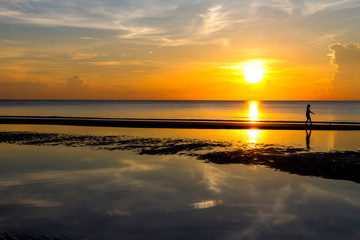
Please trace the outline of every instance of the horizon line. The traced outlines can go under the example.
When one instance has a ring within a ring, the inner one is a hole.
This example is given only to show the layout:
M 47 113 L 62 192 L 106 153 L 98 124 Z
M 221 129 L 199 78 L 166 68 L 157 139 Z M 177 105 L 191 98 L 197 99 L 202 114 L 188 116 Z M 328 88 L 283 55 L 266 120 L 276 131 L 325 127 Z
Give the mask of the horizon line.
M 236 101 L 265 101 L 269 102 L 274 101 L 275 102 L 284 101 L 282 102 L 291 101 L 304 102 L 308 101 L 315 102 L 320 102 L 324 101 L 331 102 L 341 101 L 346 102 L 356 101 L 360 101 L 360 99 L 356 100 L 325 100 L 327 99 L 321 100 L 313 100 L 309 99 L 301 100 L 261 100 L 255 99 L 241 100 L 235 99 L 237 100 L 224 100 L 218 99 L 214 100 L 204 99 L 199 100 L 191 99 L 0 99 L 0 101 L 229 101 L 227 102 Z

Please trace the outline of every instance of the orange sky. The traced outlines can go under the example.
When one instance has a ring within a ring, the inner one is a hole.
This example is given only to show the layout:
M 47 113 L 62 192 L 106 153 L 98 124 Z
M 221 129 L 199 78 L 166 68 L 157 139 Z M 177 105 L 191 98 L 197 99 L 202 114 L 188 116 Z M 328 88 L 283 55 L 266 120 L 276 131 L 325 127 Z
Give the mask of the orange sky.
M 157 0 L 145 2 L 108 0 L 104 1 L 64 1 L 21 0 L 0 3 L 0 99 L 156 99 L 253 100 L 360 100 L 360 46 L 356 42 L 360 37 L 360 22 L 358 16 L 360 1 L 322 1 L 318 0 L 288 1 L 249 1 L 237 3 L 230 1 L 161 1 Z M 261 69 L 264 76 L 259 83 L 252 84 L 244 81 L 244 69 L 249 62 L 262 62 Z

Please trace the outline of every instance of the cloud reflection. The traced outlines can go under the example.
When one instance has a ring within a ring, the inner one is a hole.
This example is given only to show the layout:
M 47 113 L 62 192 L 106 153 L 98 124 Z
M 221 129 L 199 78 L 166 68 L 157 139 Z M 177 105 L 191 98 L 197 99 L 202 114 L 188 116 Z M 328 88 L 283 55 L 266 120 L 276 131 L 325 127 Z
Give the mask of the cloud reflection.
M 195 209 L 202 209 L 211 208 L 216 206 L 220 204 L 222 204 L 222 200 L 203 200 L 205 201 L 196 202 L 191 204 L 191 206 Z
M 348 239 L 355 239 L 351 234 L 358 228 L 359 210 L 358 206 L 359 192 L 355 185 L 346 181 L 332 181 L 278 172 L 262 167 L 255 174 L 248 166 L 205 163 L 182 155 L 174 155 L 163 157 L 156 155 L 139 156 L 127 151 L 107 151 L 83 149 L 78 156 L 76 149 L 51 146 L 17 146 L 17 152 L 10 145 L 2 146 L 2 155 L 7 157 L 1 159 L 3 173 L 0 178 L 2 225 L 11 223 L 13 228 L 24 229 L 27 225 L 35 234 L 50 235 L 61 233 L 72 235 L 80 233 L 86 235 L 86 239 L 111 239 L 135 237 L 149 237 L 155 239 L 186 239 L 190 233 L 197 239 L 277 239 L 290 238 L 297 234 L 303 239 L 308 237 L 307 232 L 314 232 L 313 239 L 339 239 L 344 236 Z M 31 161 L 32 168 L 29 173 L 19 173 L 14 162 L 19 158 L 22 165 Z M 26 199 L 25 203 L 15 202 L 20 199 Z M 34 153 L 41 150 L 41 158 Z M 330 217 L 334 220 L 330 222 L 326 220 Z M 336 227 L 335 231 L 327 231 Z

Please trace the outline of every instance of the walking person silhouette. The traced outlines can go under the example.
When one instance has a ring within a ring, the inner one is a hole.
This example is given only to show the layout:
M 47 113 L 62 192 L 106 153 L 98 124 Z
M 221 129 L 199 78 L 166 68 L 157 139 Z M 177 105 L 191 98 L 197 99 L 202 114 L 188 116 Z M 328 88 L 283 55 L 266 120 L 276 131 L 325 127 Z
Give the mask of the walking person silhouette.
M 310 110 L 310 104 L 307 105 L 306 115 L 307 121 L 306 119 L 305 126 L 307 126 L 308 121 L 310 121 L 310 125 L 312 126 L 312 122 L 311 119 L 310 114 L 316 114 Z

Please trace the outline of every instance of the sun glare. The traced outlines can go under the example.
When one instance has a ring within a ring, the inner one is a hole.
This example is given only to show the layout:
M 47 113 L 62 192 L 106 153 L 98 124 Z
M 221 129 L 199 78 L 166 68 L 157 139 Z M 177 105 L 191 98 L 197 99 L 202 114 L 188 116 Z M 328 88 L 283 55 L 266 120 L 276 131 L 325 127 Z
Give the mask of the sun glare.
M 250 102 L 249 115 L 248 113 L 249 119 L 253 122 L 255 122 L 259 120 L 258 107 L 258 102 L 254 101 L 252 101 Z
M 244 69 L 244 73 L 243 74 L 245 78 L 245 81 L 249 83 L 257 83 L 261 81 L 264 76 L 263 74 L 264 72 L 263 67 L 262 69 L 263 63 L 261 62 L 251 62 L 247 64 L 246 64 Z
M 252 143 L 256 143 L 257 141 L 258 136 L 260 132 L 260 130 L 256 129 L 248 129 L 247 131 L 249 138 L 249 142 Z
M 251 123 L 256 123 L 259 119 L 258 106 L 258 102 L 256 101 L 250 101 L 249 104 L 249 112 L 248 116 L 250 120 Z M 260 130 L 256 129 L 248 129 L 247 132 L 249 136 L 249 142 L 251 143 L 255 143 L 257 142 L 257 138 L 260 132 Z

